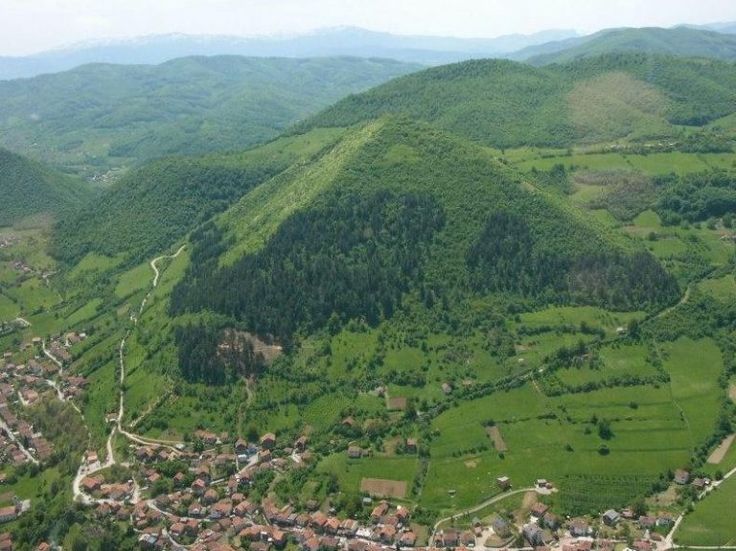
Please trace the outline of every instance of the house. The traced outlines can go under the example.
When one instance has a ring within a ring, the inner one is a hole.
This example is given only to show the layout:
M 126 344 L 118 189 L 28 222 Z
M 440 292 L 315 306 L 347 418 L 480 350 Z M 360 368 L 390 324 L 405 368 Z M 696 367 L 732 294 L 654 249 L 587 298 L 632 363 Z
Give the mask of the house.
M 607 510 L 602 516 L 602 520 L 604 524 L 608 526 L 613 527 L 617 525 L 621 518 L 620 514 L 616 511 L 612 509 Z
M 560 518 L 555 514 L 549 511 L 547 511 L 544 515 L 542 519 L 542 524 L 547 528 L 551 530 L 557 530 L 561 523 Z
M 653 528 L 656 524 L 656 518 L 651 516 L 647 516 L 641 515 L 638 520 L 639 527 L 642 529 L 649 529 Z
M 459 536 L 457 532 L 453 530 L 445 530 L 441 535 L 442 547 L 457 547 L 459 540 Z
M 417 440 L 414 438 L 408 438 L 406 441 L 406 451 L 409 453 L 416 453 L 417 451 Z
M 8 506 L 0 508 L 0 522 L 5 523 L 3 522 L 8 522 L 16 519 L 18 515 L 17 511 L 15 506 Z
M 671 513 L 663 512 L 658 514 L 656 521 L 656 525 L 659 527 L 670 527 L 674 525 L 675 520 Z
M 499 476 L 501 477 L 497 477 L 496 482 L 498 487 L 502 490 L 506 490 L 510 488 L 511 488 L 511 481 L 509 477 L 507 476 Z
M 692 485 L 695 489 L 695 490 L 699 492 L 704 490 L 708 484 L 708 480 L 703 478 L 697 478 L 693 480 Z
M 496 535 L 501 538 L 505 538 L 511 536 L 511 528 L 509 522 L 501 517 L 497 517 L 491 522 L 491 527 Z
M 248 451 L 248 445 L 247 441 L 243 440 L 242 438 L 238 438 L 234 446 L 236 455 L 240 456 L 243 455 L 247 455 Z
M 689 482 L 690 478 L 690 473 L 683 469 L 677 469 L 674 474 L 674 482 L 679 485 L 685 485 Z
M 590 528 L 588 524 L 585 520 L 581 519 L 573 519 L 569 524 L 570 534 L 574 537 L 587 537 L 590 533 Z
M 415 533 L 411 531 L 403 533 L 400 538 L 399 543 L 402 546 L 408 547 L 412 547 L 415 545 L 417 537 Z
M 363 456 L 363 452 L 362 448 L 353 445 L 348 447 L 347 454 L 349 458 L 360 458 Z
M 103 479 L 99 477 L 85 477 L 81 483 L 82 489 L 86 492 L 92 492 L 100 489 L 103 482 Z
M 308 441 L 308 440 L 307 436 L 302 435 L 295 441 L 294 446 L 295 450 L 298 452 L 302 452 L 306 449 Z
M 389 505 L 387 501 L 383 501 L 377 505 L 373 510 L 371 514 L 371 519 L 373 522 L 377 522 L 387 513 L 389 509 Z
M 536 518 L 542 518 L 548 510 L 549 508 L 547 505 L 541 502 L 536 502 L 531 508 L 531 514 Z
M 449 395 L 452 392 L 453 388 L 448 382 L 444 382 L 441 386 L 442 391 L 445 395 Z
M 543 530 L 538 525 L 533 523 L 530 523 L 523 526 L 522 531 L 523 537 L 530 545 L 535 547 L 544 545 L 544 537 Z
M 261 445 L 264 449 L 272 449 L 275 445 L 276 441 L 276 437 L 274 433 L 268 433 L 263 435 L 260 441 Z

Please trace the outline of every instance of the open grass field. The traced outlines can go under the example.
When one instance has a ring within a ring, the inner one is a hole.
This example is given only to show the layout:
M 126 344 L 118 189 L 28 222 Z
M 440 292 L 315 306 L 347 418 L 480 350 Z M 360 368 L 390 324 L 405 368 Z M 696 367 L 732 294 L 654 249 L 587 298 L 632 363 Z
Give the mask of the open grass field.
M 539 170 L 548 170 L 561 163 L 565 168 L 595 170 L 614 170 L 619 169 L 636 170 L 653 175 L 674 172 L 681 174 L 704 171 L 715 168 L 732 168 L 736 159 L 736 155 L 720 153 L 683 153 L 679 152 L 653 153 L 646 155 L 611 153 L 574 153 L 570 155 L 561 154 L 550 156 L 549 152 L 536 152 L 535 150 L 523 149 L 524 150 L 507 151 L 506 155 L 515 166 L 524 170 L 535 168 Z
M 120 275 L 115 290 L 115 295 L 120 298 L 125 298 L 139 291 L 149 288 L 153 277 L 153 273 L 148 263 L 144 263 Z
M 661 345 L 661 351 L 665 357 L 664 367 L 671 377 L 670 385 L 673 402 L 682 413 L 694 444 L 701 442 L 713 431 L 723 396 L 723 391 L 718 385 L 718 378 L 724 369 L 721 353 L 714 341 L 708 338 L 695 341 L 684 337 L 674 342 Z
M 675 537 L 675 542 L 680 545 L 717 546 L 736 545 L 736 524 L 733 513 L 736 502 L 736 477 L 731 477 L 705 499 L 696 504 L 694 511 L 685 517 Z
M 611 312 L 603 309 L 589 306 L 572 307 L 568 306 L 554 307 L 534 312 L 521 314 L 521 324 L 530 327 L 572 325 L 578 326 L 583 323 L 596 328 L 601 328 L 610 336 L 615 335 L 617 327 L 625 327 L 632 319 L 641 319 L 645 316 L 644 312 Z
M 392 482 L 391 486 L 398 489 L 400 485 L 394 482 L 404 483 L 409 488 L 418 470 L 418 459 L 414 456 L 375 456 L 358 459 L 349 459 L 345 453 L 339 453 L 328 456 L 317 465 L 317 472 L 333 473 L 337 478 L 342 491 L 351 494 L 360 493 L 364 479 L 383 479 L 389 475 Z
M 715 279 L 706 279 L 699 283 L 698 287 L 703 291 L 713 296 L 717 299 L 724 302 L 736 300 L 736 280 L 732 274 L 731 274 Z
M 0 293 L 0 321 L 8 321 L 12 320 L 16 318 L 20 312 L 20 308 L 15 302 L 5 295 Z

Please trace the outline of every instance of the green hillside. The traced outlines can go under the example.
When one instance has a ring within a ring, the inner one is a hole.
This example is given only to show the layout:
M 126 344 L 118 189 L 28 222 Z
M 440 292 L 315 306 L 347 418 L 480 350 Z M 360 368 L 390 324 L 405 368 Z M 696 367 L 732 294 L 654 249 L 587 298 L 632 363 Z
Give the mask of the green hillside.
M 226 208 L 254 186 L 274 176 L 292 164 L 309 158 L 334 141 L 339 134 L 340 130 L 319 130 L 298 136 L 278 139 L 265 145 L 241 153 L 208 155 L 200 157 L 173 157 L 151 162 L 139 169 L 131 171 L 104 193 L 103 200 L 87 205 L 83 210 L 61 220 L 56 229 L 53 245 L 54 255 L 70 264 L 76 263 L 89 252 L 110 256 L 122 255 L 128 260 L 142 259 L 166 248 L 199 224 Z
M 346 58 L 294 59 L 265 59 L 221 56 L 183 58 L 155 66 L 89 64 L 70 71 L 27 79 L 0 82 L 0 144 L 39 159 L 92 174 L 162 156 L 195 154 L 221 150 L 237 150 L 274 138 L 281 130 L 352 92 L 364 90 L 420 67 L 388 60 Z
M 651 28 L 629 28 L 606 30 L 585 37 L 566 40 L 527 48 L 513 55 L 514 59 L 524 60 L 534 65 L 545 65 L 553 63 L 567 63 L 581 58 L 613 53 L 632 52 L 690 57 L 698 57 L 731 60 L 736 59 L 736 35 L 727 34 L 685 27 L 670 28 Z
M 66 213 L 73 207 L 81 205 L 90 194 L 90 190 L 82 181 L 70 176 L 62 174 L 42 165 L 0 148 L 0 193 L 2 197 L 0 209 L 0 226 L 11 225 L 31 216 L 40 215 L 56 215 Z
M 484 144 L 501 148 L 521 146 L 551 146 L 564 147 L 581 143 L 595 143 L 622 140 L 639 141 L 668 139 L 681 140 L 704 125 L 736 111 L 736 68 L 731 64 L 718 61 L 693 60 L 637 54 L 612 54 L 566 65 L 535 68 L 528 65 L 502 60 L 480 60 L 439 67 L 402 77 L 362 94 L 350 96 L 307 121 L 302 127 L 345 126 L 374 118 L 387 113 L 403 113 Z
M 614 239 L 584 219 L 554 195 L 524 182 L 519 176 L 493 160 L 486 150 L 404 118 L 387 118 L 353 131 L 315 163 L 283 174 L 251 192 L 222 217 L 219 225 L 195 235 L 189 276 L 172 294 L 173 314 L 211 310 L 227 316 L 256 334 L 271 334 L 284 341 L 354 319 L 363 319 L 372 325 L 392 317 L 407 293 L 421 296 L 426 303 L 449 302 L 495 293 L 528 303 L 589 304 L 624 310 L 651 309 L 674 300 L 678 287 L 650 255 L 626 239 Z M 226 252 L 233 242 L 240 255 Z M 252 246 L 243 250 L 243 239 Z M 218 268 L 222 255 L 227 262 Z

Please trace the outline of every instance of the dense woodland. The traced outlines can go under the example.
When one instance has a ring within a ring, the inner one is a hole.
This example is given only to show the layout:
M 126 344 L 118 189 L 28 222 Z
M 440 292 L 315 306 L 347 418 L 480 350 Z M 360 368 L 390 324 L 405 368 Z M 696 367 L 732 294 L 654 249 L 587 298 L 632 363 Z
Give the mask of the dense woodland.
M 189 155 L 242 149 L 274 138 L 285 128 L 352 92 L 361 91 L 413 70 L 420 66 L 389 60 L 372 60 L 352 58 L 286 59 L 250 58 L 235 56 L 181 58 L 158 65 L 129 65 L 89 64 L 69 71 L 24 79 L 0 81 L 0 144 L 22 152 L 31 153 L 45 161 L 72 168 L 88 175 L 103 173 L 109 169 L 137 165 L 146 160 L 173 155 Z
M 526 222 L 519 216 L 502 212 L 492 213 L 482 233 L 469 251 L 467 260 L 474 285 L 478 290 L 517 294 L 536 297 L 543 303 L 566 302 L 598 305 L 612 309 L 627 310 L 650 309 L 670 303 L 680 294 L 677 283 L 648 252 L 642 252 L 626 255 L 614 251 L 582 254 L 572 250 L 565 255 L 553 253 L 545 248 L 544 243 L 534 239 Z
M 602 141 L 636 136 L 642 139 L 682 138 L 682 130 L 673 125 L 700 126 L 736 111 L 736 69 L 732 64 L 713 60 L 693 60 L 636 53 L 610 53 L 564 65 L 555 65 L 538 68 L 502 60 L 477 60 L 435 68 L 396 79 L 365 93 L 348 97 L 309 120 L 301 126 L 345 126 L 389 113 L 404 113 L 485 144 L 501 148 L 529 145 L 566 147 L 580 141 Z
M 26 217 L 41 214 L 64 215 L 69 213 L 93 194 L 83 181 L 71 176 L 60 173 L 40 164 L 1 148 L 0 149 L 0 192 L 2 196 L 0 212 L 0 226 L 12 225 Z
M 193 264 L 187 281 L 180 283 L 172 294 L 171 309 L 173 314 L 210 309 L 242 321 L 247 328 L 261 334 L 273 334 L 285 340 L 301 329 L 308 331 L 317 330 L 328 322 L 339 323 L 358 318 L 373 324 L 386 317 L 390 317 L 401 301 L 402 294 L 420 283 L 427 244 L 444 223 L 443 211 L 432 198 L 411 194 L 397 195 L 386 191 L 366 196 L 349 193 L 338 194 L 322 207 L 297 213 L 284 222 L 262 251 L 245 257 L 232 266 L 212 272 L 210 263 Z M 210 243 L 206 240 L 197 245 L 194 254 L 199 256 L 205 247 L 213 253 Z M 210 232 L 202 232 L 204 240 L 210 236 Z

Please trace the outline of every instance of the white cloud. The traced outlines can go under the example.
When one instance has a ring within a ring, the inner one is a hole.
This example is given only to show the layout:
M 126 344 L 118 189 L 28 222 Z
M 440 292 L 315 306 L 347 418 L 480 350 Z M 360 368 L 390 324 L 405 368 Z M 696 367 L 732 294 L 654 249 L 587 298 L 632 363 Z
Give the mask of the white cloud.
M 20 54 L 93 38 L 134 36 L 170 32 L 247 35 L 302 32 L 326 26 L 353 25 L 406 34 L 435 34 L 488 37 L 517 32 L 526 33 L 552 28 L 573 28 L 584 31 L 616 26 L 668 26 L 683 22 L 698 23 L 736 19 L 736 2 L 730 0 L 505 0 L 418 0 L 0 0 L 0 54 Z

